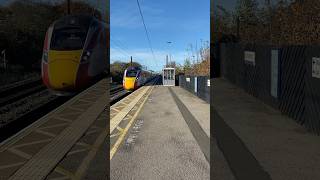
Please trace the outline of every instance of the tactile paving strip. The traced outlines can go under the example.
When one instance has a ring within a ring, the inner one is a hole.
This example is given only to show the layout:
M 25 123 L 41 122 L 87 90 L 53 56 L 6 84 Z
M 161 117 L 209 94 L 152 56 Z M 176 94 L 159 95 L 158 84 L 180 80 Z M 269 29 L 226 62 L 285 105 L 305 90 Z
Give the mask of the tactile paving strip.
M 84 135 L 82 138 L 77 141 L 63 159 L 47 177 L 46 180 L 67 179 L 82 179 L 86 175 L 88 175 L 88 170 L 92 165 L 96 159 L 101 157 L 96 157 L 100 152 L 104 157 L 106 152 L 102 146 L 105 146 L 107 139 L 107 130 L 106 128 L 107 124 L 107 120 L 109 111 L 105 110 L 99 116 Z M 98 165 L 94 166 L 95 170 L 95 173 L 90 175 L 95 179 L 99 179 L 103 178 L 107 176 L 107 172 L 105 172 L 106 167 L 108 163 L 107 158 L 105 158 L 102 163 L 105 163 Z
M 132 97 L 127 97 L 132 101 L 126 101 L 128 105 L 121 109 L 121 111 L 117 112 L 113 115 L 113 119 L 111 117 L 111 120 L 116 119 L 115 122 L 111 122 L 110 124 L 114 124 L 114 128 L 110 126 L 110 158 L 111 160 L 121 143 L 123 138 L 133 122 L 134 122 L 135 118 L 139 112 L 147 98 L 153 89 L 154 88 L 150 86 L 146 86 L 139 89 L 140 91 Z M 112 109 L 118 107 L 118 105 L 122 106 L 124 104 L 120 101 L 119 104 L 115 104 L 115 106 L 110 108 Z
M 113 115 L 109 118 L 111 119 L 110 124 L 110 132 L 111 134 L 118 125 L 125 117 L 130 111 L 133 107 L 134 108 L 137 103 L 138 103 L 142 96 L 146 94 L 146 93 L 150 88 L 150 86 L 146 86 L 148 87 L 143 87 L 141 88 L 133 94 L 128 97 L 119 103 L 119 105 L 114 106 L 116 107 L 111 107 L 111 112 L 118 111 L 117 113 L 113 113 Z
M 80 94 L 68 102 L 39 120 L 35 123 L 28 127 L 12 138 L 0 145 L 0 179 L 7 179 L 11 176 L 12 179 L 43 179 L 47 175 L 72 147 L 75 142 L 80 138 L 106 106 L 107 98 L 106 86 L 108 80 L 104 79 Z M 6 162 L 2 160 L 6 158 Z

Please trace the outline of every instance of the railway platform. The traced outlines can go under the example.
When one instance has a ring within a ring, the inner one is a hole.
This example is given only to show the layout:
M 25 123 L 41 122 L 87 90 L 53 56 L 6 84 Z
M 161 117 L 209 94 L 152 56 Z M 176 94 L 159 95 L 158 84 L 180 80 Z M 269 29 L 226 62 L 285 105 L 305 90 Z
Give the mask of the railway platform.
M 0 145 L 0 179 L 30 179 L 34 180 L 41 179 L 104 179 L 107 177 L 107 159 L 106 152 L 108 151 L 107 144 L 107 120 L 109 111 L 106 107 L 109 100 L 108 94 L 106 90 L 110 84 L 104 79 L 76 96 L 53 111 L 38 120 L 10 138 L 4 141 Z
M 141 180 L 158 179 L 197 179 L 201 180 L 210 179 L 210 150 L 210 119 L 209 114 L 211 106 L 203 101 L 180 87 L 171 87 L 159 85 L 148 85 L 140 88 L 122 100 L 111 106 L 110 117 L 110 130 L 111 134 L 110 145 L 110 176 L 112 180 L 116 180 L 137 179 Z
M 164 87 L 155 83 L 157 79 L 131 93 L 107 109 L 107 103 L 110 99 L 107 90 L 109 83 L 104 79 L 76 96 L 64 104 L 11 137 L 0 144 L 0 179 L 46 179 L 50 180 L 67 179 L 105 179 L 109 176 L 114 179 L 209 179 L 210 168 L 209 163 L 210 155 L 209 146 L 210 130 L 209 105 L 186 91 L 178 87 Z M 108 134 L 108 115 L 110 115 L 110 140 Z M 111 164 L 110 175 L 107 170 L 109 159 Z M 110 156 L 105 155 L 110 149 Z M 110 148 L 106 141 L 110 141 Z
M 214 93 L 213 100 L 213 104 L 214 114 L 213 119 L 214 125 L 212 138 L 215 142 L 214 153 L 214 164 L 213 178 L 230 180 L 237 179 L 242 180 L 253 179 L 294 180 L 298 180 L 302 179 L 307 180 L 317 179 L 320 175 L 319 169 L 320 163 L 320 137 L 310 133 L 292 119 L 262 102 L 256 98 L 248 94 L 243 90 L 222 78 L 216 78 L 212 84 Z

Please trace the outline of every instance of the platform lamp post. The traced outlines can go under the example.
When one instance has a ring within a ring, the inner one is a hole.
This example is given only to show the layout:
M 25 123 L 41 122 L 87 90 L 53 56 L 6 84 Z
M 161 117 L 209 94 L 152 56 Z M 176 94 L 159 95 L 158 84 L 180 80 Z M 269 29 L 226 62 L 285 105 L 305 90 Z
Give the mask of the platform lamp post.
M 171 55 L 170 48 L 171 46 L 170 45 L 172 42 L 171 41 L 167 41 L 167 43 L 169 46 L 169 65 L 171 62 Z

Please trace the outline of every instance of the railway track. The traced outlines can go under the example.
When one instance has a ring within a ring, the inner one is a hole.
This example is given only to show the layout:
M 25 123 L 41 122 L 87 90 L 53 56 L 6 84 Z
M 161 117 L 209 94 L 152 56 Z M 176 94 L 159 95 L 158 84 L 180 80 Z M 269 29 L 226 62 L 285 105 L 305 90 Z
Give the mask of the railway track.
M 18 82 L 11 85 L 6 86 L 1 88 L 0 93 L 0 107 L 14 102 L 18 100 L 40 91 L 45 90 L 46 88 L 42 83 L 41 79 L 34 79 L 32 80 L 27 80 Z
M 47 90 L 45 86 L 37 85 L 35 83 L 35 87 L 26 88 L 23 92 L 17 92 L 17 94 L 8 94 L 8 96 L 1 96 L 0 101 L 1 102 L 0 109 L 0 143 L 4 140 L 18 132 L 46 114 L 59 106 L 71 98 L 72 96 L 68 97 L 64 97 L 56 96 L 52 94 Z
M 77 94 L 70 96 L 57 96 L 53 95 L 45 88 L 43 89 L 36 85 L 36 82 L 32 82 L 32 85 L 22 85 L 18 87 L 11 87 L 16 89 L 22 86 L 26 89 L 24 93 L 20 93 L 15 90 L 16 95 L 9 93 L 9 89 L 5 91 L 0 92 L 0 102 L 8 102 L 0 104 L 0 142 L 10 137 L 48 113 L 61 105 L 69 100 Z M 122 86 L 116 85 L 109 91 L 113 95 L 117 95 L 122 92 Z M 28 89 L 26 88 L 31 87 Z
M 6 86 L 2 86 L 0 92 L 0 131 L 5 133 L 7 125 L 13 122 L 23 118 L 28 114 L 34 110 L 39 108 L 42 106 L 46 107 L 46 103 L 47 104 L 51 102 L 55 102 L 57 98 L 54 95 L 50 94 L 46 87 L 42 84 L 42 80 L 38 78 L 34 79 L 26 80 L 11 84 Z M 41 111 L 33 116 L 40 115 L 46 111 Z M 24 121 L 28 123 L 28 120 Z
M 70 99 L 75 96 L 55 96 L 49 93 L 49 92 L 45 87 L 44 89 L 39 85 L 36 84 L 40 81 L 35 81 L 23 85 L 19 85 L 0 91 L 0 102 L 3 102 L 0 106 L 0 142 L 5 140 L 31 124 L 40 118 L 61 105 Z M 122 85 L 112 85 L 110 91 L 110 106 L 117 102 L 131 93 L 123 89 Z M 21 112 L 17 114 L 16 108 L 21 108 L 16 105 L 15 107 L 15 102 L 22 106 L 30 101 L 36 100 L 42 98 L 47 99 L 42 102 L 34 104 L 31 102 L 32 106 L 25 109 Z M 5 119 L 4 115 L 5 111 L 12 111 L 14 117 Z M 19 92 L 22 88 L 25 89 L 22 93 Z M 151 78 L 149 82 L 153 80 Z M 17 102 L 21 101 L 20 104 Z M 6 105 L 4 102 L 7 102 Z
M 116 89 L 113 91 L 111 89 L 110 94 L 110 106 L 111 106 L 122 99 L 123 98 L 130 94 L 132 92 L 129 92 L 125 90 L 121 87 L 122 88 Z M 156 76 L 150 79 L 146 82 L 145 83 L 144 85 L 148 85 L 149 84 L 154 80 L 159 77 Z
M 31 83 L 37 83 L 42 81 L 40 77 L 36 77 L 36 78 L 25 79 L 25 80 L 20 81 L 9 84 L 3 85 L 0 86 L 0 95 L 2 95 L 2 93 L 8 92 L 8 91 L 13 89 L 16 88 L 21 88 L 21 87 Z
M 120 92 L 124 90 L 123 89 L 122 85 L 117 85 L 113 87 L 112 86 L 110 90 L 110 94 L 111 96 Z
M 131 93 L 132 92 L 129 92 L 125 90 L 124 90 L 122 86 L 118 86 L 120 87 L 117 87 L 113 89 L 110 90 L 110 106 L 114 104 L 123 98 Z
M 29 110 L 23 114 L 14 119 L 12 119 L 8 121 L 1 124 L 0 125 L 0 142 L 10 137 L 29 125 L 36 121 L 38 119 L 45 115 L 49 112 L 56 108 L 71 98 L 72 97 L 56 97 L 45 103 L 33 108 L 33 109 Z

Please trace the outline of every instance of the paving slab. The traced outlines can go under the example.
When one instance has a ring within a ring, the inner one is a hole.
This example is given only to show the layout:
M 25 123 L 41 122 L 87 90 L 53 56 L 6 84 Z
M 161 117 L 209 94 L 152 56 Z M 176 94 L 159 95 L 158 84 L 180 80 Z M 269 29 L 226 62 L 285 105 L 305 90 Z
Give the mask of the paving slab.
M 210 137 L 210 104 L 207 103 L 201 99 L 196 96 L 192 94 L 186 90 L 180 87 L 177 86 L 172 88 L 175 93 L 176 91 L 176 93 L 179 98 L 191 113 L 199 123 L 202 128 L 205 132 L 208 137 Z
M 112 180 L 139 179 L 139 180 L 160 179 L 188 179 L 193 180 L 197 179 L 202 180 L 210 179 L 210 166 L 197 142 L 189 128 L 167 87 L 160 86 L 156 86 L 143 106 L 132 127 L 126 136 L 124 141 L 121 145 L 111 161 L 110 175 Z
M 221 124 L 225 123 L 229 127 L 236 138 L 229 134 L 225 134 L 224 137 L 232 143 L 232 139 L 238 139 L 243 142 L 234 143 L 228 147 L 230 149 L 222 149 L 222 152 L 230 152 L 224 154 L 229 163 L 230 169 L 236 169 L 237 163 L 230 163 L 233 159 L 229 159 L 233 154 L 238 152 L 240 149 L 248 152 L 245 154 L 251 154 L 264 171 L 274 180 L 298 180 L 302 179 L 307 180 L 320 179 L 320 173 L 319 169 L 320 165 L 320 137 L 309 133 L 292 119 L 284 115 L 280 112 L 265 104 L 256 98 L 248 94 L 240 88 L 233 85 L 228 81 L 219 77 L 212 83 L 214 95 L 213 96 L 213 107 L 216 112 L 222 119 Z M 243 162 L 238 162 L 239 165 L 245 166 L 248 164 Z M 216 129 L 221 128 L 215 126 L 220 123 L 214 124 Z M 248 172 L 252 171 L 251 167 Z
M 65 157 L 75 157 L 75 153 L 89 152 L 88 156 L 79 155 L 85 159 L 82 162 L 80 158 L 74 158 L 67 161 L 70 169 L 74 168 L 77 164 L 81 164 L 79 171 L 75 173 L 75 178 L 82 179 L 86 177 L 86 173 L 90 170 L 90 162 L 95 161 L 95 156 L 102 153 L 98 150 L 103 148 L 102 144 L 106 146 L 107 131 L 106 120 L 109 113 L 106 109 L 108 97 L 107 88 L 107 80 L 103 79 L 94 85 L 90 87 L 59 107 L 49 113 L 0 144 L 0 156 L 2 160 L 6 157 L 11 157 L 5 161 L 1 161 L 0 166 L 0 179 L 45 179 L 55 168 L 58 171 L 53 174 L 54 178 L 62 175 L 60 174 L 67 174 L 68 177 L 74 177 L 63 168 L 56 167 L 59 163 L 63 162 Z M 101 174 L 95 173 L 96 177 L 101 176 L 106 177 L 106 173 L 107 157 L 104 162 L 105 166 L 95 164 L 94 170 L 103 169 Z M 103 152 L 106 158 L 106 149 Z

